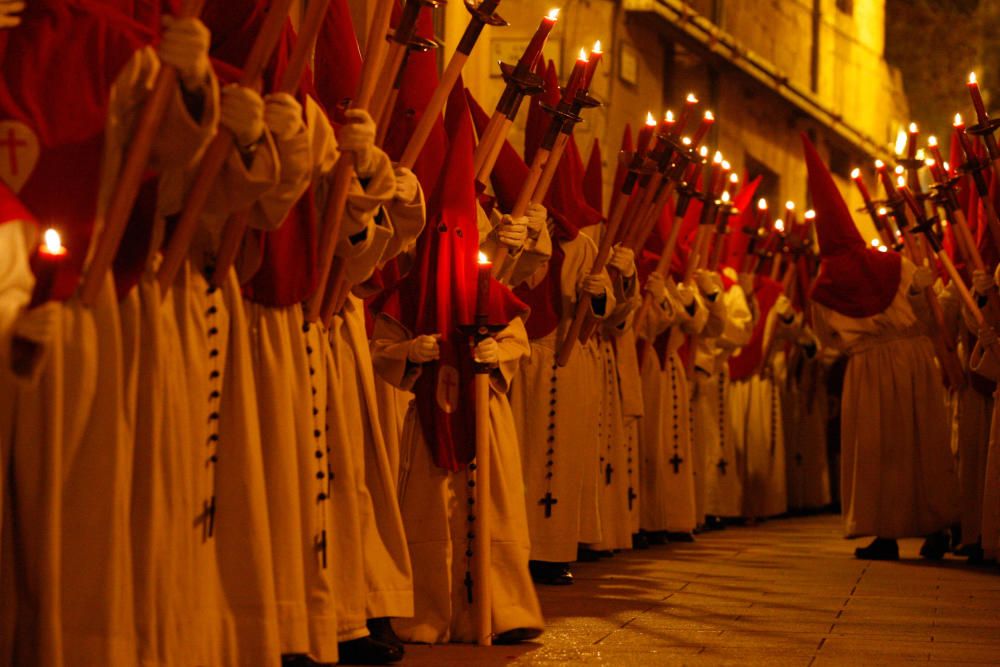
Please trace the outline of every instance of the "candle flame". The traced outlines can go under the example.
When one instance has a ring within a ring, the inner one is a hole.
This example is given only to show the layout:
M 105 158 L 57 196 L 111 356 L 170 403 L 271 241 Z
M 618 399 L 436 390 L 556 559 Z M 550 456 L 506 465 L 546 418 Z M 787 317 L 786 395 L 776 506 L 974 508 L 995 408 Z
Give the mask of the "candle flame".
M 882 171 L 885 167 L 885 163 L 881 160 L 880 159 L 876 159 L 874 163 L 875 167 L 878 171 Z
M 722 169 L 727 172 L 731 170 L 731 166 L 729 162 L 725 160 L 722 160 L 721 165 Z
M 804 213 L 804 219 L 807 220 L 812 220 L 816 217 L 816 213 L 814 210 L 810 209 Z
M 943 168 L 946 172 L 950 172 L 950 166 L 948 162 L 946 161 L 942 164 Z
M 954 117 L 953 125 L 956 127 L 960 127 L 964 125 L 962 116 L 960 113 L 956 113 Z
M 886 208 L 884 207 L 879 207 L 878 210 L 878 215 L 881 216 L 886 216 L 888 212 Z
M 975 72 L 976 71 L 971 71 L 968 77 L 968 83 L 971 84 L 977 84 L 977 76 Z
M 707 158 L 709 150 L 706 146 L 702 146 L 699 150 L 699 153 L 702 158 Z M 689 142 L 687 143 L 690 143 L 690 139 Z
M 720 151 L 716 151 L 713 157 L 713 164 L 720 165 L 723 161 L 723 155 Z
M 902 155 L 906 147 L 908 139 L 908 135 L 904 129 L 900 128 L 898 131 L 894 147 L 894 152 L 896 156 Z
M 490 260 L 486 254 L 479 250 L 478 255 L 478 264 L 483 265 L 490 264 Z
M 560 13 L 560 8 L 552 8 L 548 13 L 545 18 L 551 21 L 557 21 Z
M 927 140 L 928 146 L 932 148 L 937 147 L 938 145 L 938 141 L 935 135 L 930 135 Z
M 927 168 L 931 168 L 936 165 L 936 161 L 932 158 L 926 158 L 924 161 L 925 166 L 929 167 Z
M 62 244 L 60 235 L 57 230 L 51 228 L 44 230 L 43 237 L 43 243 L 45 247 L 45 251 L 49 254 L 56 255 L 64 253 L 65 249 Z
M 665 114 L 665 122 L 670 123 L 674 123 L 675 119 L 672 111 L 671 110 L 667 110 Z
M 704 121 L 709 122 L 714 122 L 715 118 L 713 112 L 709 110 L 707 110 L 704 114 Z
M 790 200 L 786 202 L 785 207 L 787 211 L 792 211 L 794 210 L 796 206 L 794 202 Z
M 926 156 L 926 151 L 922 148 L 921 148 L 916 151 L 916 156 L 915 156 L 917 160 L 924 160 Z
M 897 165 L 894 170 L 895 174 L 898 176 L 900 176 L 905 173 L 905 169 L 900 165 Z
M 918 125 L 914 122 L 910 122 L 908 128 L 909 133 L 912 134 L 918 134 L 919 132 Z
M 738 174 L 734 173 L 731 173 L 729 179 L 730 183 L 735 184 L 739 182 L 739 178 Z M 725 167 L 727 163 L 724 163 L 724 167 Z
M 896 180 L 897 186 L 897 187 L 901 188 L 905 188 L 906 186 L 906 180 L 904 176 L 898 176 Z
M 688 93 L 686 97 L 686 102 L 691 105 L 698 104 L 699 100 L 698 99 L 695 95 L 694 93 Z
M 888 250 L 887 246 L 883 245 L 881 245 L 878 247 L 878 251 L 884 253 L 888 252 Z
M 766 199 L 764 198 L 760 198 L 757 205 L 759 210 L 764 211 L 768 210 L 768 204 Z
M 852 179 L 856 180 L 860 178 L 861 174 L 860 169 L 856 167 L 852 170 L 850 175 Z
M 657 122 L 651 111 L 647 111 L 646 124 L 649 127 L 653 127 L 657 126 Z
M 599 55 L 603 53 L 602 48 L 602 44 L 600 40 L 595 41 L 595 42 L 591 52 L 591 55 L 595 54 Z
M 690 146 L 692 142 L 691 141 L 690 137 L 683 137 L 681 141 L 683 145 L 688 146 Z
M 873 248 L 877 248 L 880 244 L 881 245 L 879 240 L 877 239 L 872 239 L 870 243 Z
M 780 233 L 784 233 L 785 229 L 784 221 L 780 219 L 777 219 L 774 224 L 774 229 Z
M 586 62 L 588 61 L 588 57 L 587 53 L 585 49 L 581 47 L 580 52 L 579 50 L 578 60 L 581 62 Z
M 721 199 L 724 203 L 728 203 L 730 200 L 730 195 L 727 191 L 723 191 L 721 195 Z

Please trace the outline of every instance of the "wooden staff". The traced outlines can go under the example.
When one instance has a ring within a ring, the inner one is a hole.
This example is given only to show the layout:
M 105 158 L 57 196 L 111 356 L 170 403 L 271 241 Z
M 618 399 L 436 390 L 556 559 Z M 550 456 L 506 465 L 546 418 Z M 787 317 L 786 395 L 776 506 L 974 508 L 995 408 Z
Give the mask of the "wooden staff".
M 408 47 L 415 32 L 420 13 L 425 6 L 436 7 L 439 3 L 435 0 L 406 0 L 396 27 L 386 37 L 389 43 L 386 53 L 375 76 L 377 83 L 374 87 L 368 109 L 373 119 L 379 121 L 386 106 L 395 81 L 406 59 Z M 365 47 L 371 48 L 370 44 Z
M 123 159 L 117 181 L 109 199 L 98 239 L 78 292 L 80 300 L 85 306 L 93 306 L 116 255 L 142 182 L 155 141 L 177 86 L 177 70 L 164 64 L 160 69 L 151 92 L 137 120 L 135 129 Z M 177 18 L 191 18 L 200 15 L 205 0 L 184 0 Z
M 330 0 L 311 0 L 301 23 L 296 43 L 276 92 L 293 94 L 299 89 L 304 72 L 315 46 Z M 214 286 L 221 287 L 236 259 L 249 223 L 249 211 L 239 211 L 230 215 L 224 227 L 211 280 Z
M 687 207 L 686 202 L 682 208 L 679 203 L 669 235 L 663 251 L 653 272 L 665 277 L 668 282 L 673 280 L 668 274 L 681 228 L 683 224 L 684 213 Z M 655 303 L 655 296 L 647 292 L 644 296 L 642 304 L 634 319 L 636 329 L 640 331 Z M 643 350 L 641 358 L 645 358 L 650 353 L 653 343 L 652 339 L 645 339 L 643 343 Z
M 490 412 L 489 408 L 491 387 L 489 373 L 476 373 L 474 386 L 476 418 L 476 505 L 477 523 L 475 532 L 476 598 L 476 611 L 477 641 L 480 646 L 490 646 L 492 642 L 491 538 L 492 530 L 492 520 L 490 508 L 491 485 L 490 481 L 491 469 Z
M 306 319 L 314 323 L 319 320 L 341 229 L 350 186 L 355 173 L 354 161 L 347 158 L 343 152 L 335 165 L 330 182 L 330 191 L 322 219 L 321 233 L 317 256 L 317 288 L 306 304 Z M 380 71 L 386 54 L 387 43 L 381 36 L 387 32 L 394 0 L 378 0 L 367 41 L 367 49 L 361 74 L 358 92 L 351 104 L 351 109 L 368 109 L 377 81 L 376 73 Z
M 165 297 L 187 255 L 210 194 L 225 163 L 236 144 L 236 139 L 230 130 L 218 131 L 201 159 L 198 170 L 171 238 L 163 253 L 163 259 L 157 274 L 161 295 Z M 259 89 L 261 76 L 277 45 L 291 6 L 291 0 L 276 0 L 263 22 L 259 33 L 251 49 L 238 84 Z
M 996 248 L 1000 251 L 1000 222 L 990 193 L 990 189 L 984 173 L 992 164 L 991 159 L 979 157 L 973 148 L 966 133 L 966 129 L 960 115 L 956 114 L 954 128 L 964 154 L 966 158 L 966 162 L 961 169 L 971 175 L 984 210 L 992 239 Z

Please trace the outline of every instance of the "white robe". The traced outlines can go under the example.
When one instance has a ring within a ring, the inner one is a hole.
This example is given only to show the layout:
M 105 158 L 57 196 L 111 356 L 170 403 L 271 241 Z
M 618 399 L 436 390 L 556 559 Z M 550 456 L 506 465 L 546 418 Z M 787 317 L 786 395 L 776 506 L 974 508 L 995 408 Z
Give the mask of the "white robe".
M 949 445 L 950 436 L 943 385 L 934 358 L 933 348 L 908 296 L 914 266 L 904 258 L 902 279 L 895 299 L 885 311 L 871 318 L 850 318 L 814 303 L 814 323 L 821 340 L 847 353 L 850 358 L 844 383 L 841 426 L 842 471 L 841 492 L 846 535 L 851 536 L 872 535 L 885 538 L 920 537 L 948 527 L 958 518 L 957 476 Z
M 404 641 L 431 643 L 476 641 L 473 606 L 469 603 L 464 582 L 470 563 L 465 551 L 471 548 L 466 502 L 470 494 L 470 470 L 451 473 L 435 466 L 429 444 L 424 440 L 414 404 L 406 415 L 401 454 L 400 501 L 414 572 L 415 617 L 393 623 Z M 492 516 L 491 553 L 492 620 L 494 634 L 518 628 L 542 628 L 541 610 L 527 567 L 530 553 L 521 464 L 514 419 L 505 394 L 520 362 L 530 349 L 523 324 L 517 319 L 495 337 L 500 346 L 500 366 L 491 373 L 490 415 L 491 419 L 490 511 Z M 408 342 L 413 336 L 400 324 L 382 315 L 376 321 L 373 350 L 376 371 L 396 386 L 409 390 L 419 377 L 420 368 L 407 363 Z
M 790 368 L 783 368 L 784 378 L 776 372 L 782 392 L 782 404 L 786 449 L 786 477 L 789 508 L 793 510 L 816 510 L 827 506 L 832 502 L 827 440 L 828 396 L 826 385 L 826 363 L 821 356 L 811 359 L 803 359 L 799 356 L 799 361 Z

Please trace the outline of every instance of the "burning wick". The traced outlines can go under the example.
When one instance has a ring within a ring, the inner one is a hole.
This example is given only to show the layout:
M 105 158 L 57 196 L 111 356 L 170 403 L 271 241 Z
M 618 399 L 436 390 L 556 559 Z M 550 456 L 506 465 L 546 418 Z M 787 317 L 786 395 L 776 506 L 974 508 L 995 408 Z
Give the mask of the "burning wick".
M 777 232 L 782 233 L 785 231 L 784 220 L 779 219 L 774 222 L 774 227 Z
M 728 191 L 723 191 L 721 195 L 721 201 L 727 204 L 730 200 L 730 195 Z
M 720 151 L 716 151 L 713 157 L 713 164 L 717 165 L 721 165 L 723 161 L 723 156 Z
M 689 104 L 698 104 L 699 100 L 698 99 L 693 93 L 689 93 L 686 97 L 686 102 Z
M 546 16 L 546 19 L 553 22 L 557 21 L 560 13 L 560 8 L 552 8 Z
M 481 251 L 478 252 L 478 265 L 487 265 L 491 264 L 491 261 L 487 255 Z M 559 10 L 554 10 L 557 12 Z
M 768 204 L 765 198 L 760 198 L 757 205 L 759 210 L 762 211 L 766 211 L 768 208 Z
M 591 54 L 603 54 L 602 48 L 602 44 L 600 40 L 595 41 Z
M 878 246 L 878 251 L 884 253 L 888 252 L 888 248 L 884 244 Z
M 646 126 L 649 127 L 657 127 L 657 122 L 651 111 L 647 111 Z
M 880 241 L 876 239 L 872 239 L 871 242 L 871 247 L 876 248 L 880 245 Z
M 851 171 L 850 176 L 853 180 L 856 180 L 860 178 L 861 174 L 860 169 L 856 167 Z
M 804 214 L 804 219 L 807 220 L 811 220 L 815 219 L 816 215 L 815 211 L 811 209 L 808 209 Z
M 788 200 L 785 205 L 786 210 L 791 211 L 795 209 L 795 202 Z
M 62 256 L 67 254 L 67 250 L 62 244 L 60 234 L 53 228 L 49 228 L 44 231 L 43 236 L 43 243 L 39 252 L 52 256 Z

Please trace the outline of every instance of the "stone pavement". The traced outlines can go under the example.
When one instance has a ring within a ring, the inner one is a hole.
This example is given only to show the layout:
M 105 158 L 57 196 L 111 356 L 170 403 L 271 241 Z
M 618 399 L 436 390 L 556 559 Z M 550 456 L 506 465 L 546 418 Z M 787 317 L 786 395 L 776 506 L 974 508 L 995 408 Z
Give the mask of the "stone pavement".
M 841 538 L 839 517 L 825 516 L 779 520 L 702 535 L 695 544 L 673 544 L 625 554 L 598 563 L 577 565 L 575 586 L 539 590 L 548 630 L 537 643 L 517 647 L 409 646 L 405 666 L 597 664 L 650 666 L 668 664 L 854 665 L 931 663 L 940 664 L 1000 664 L 1000 569 L 968 566 L 961 558 L 931 564 L 918 558 L 919 540 L 901 540 L 901 561 L 894 563 L 856 561 L 852 550 L 868 540 L 849 541 Z

